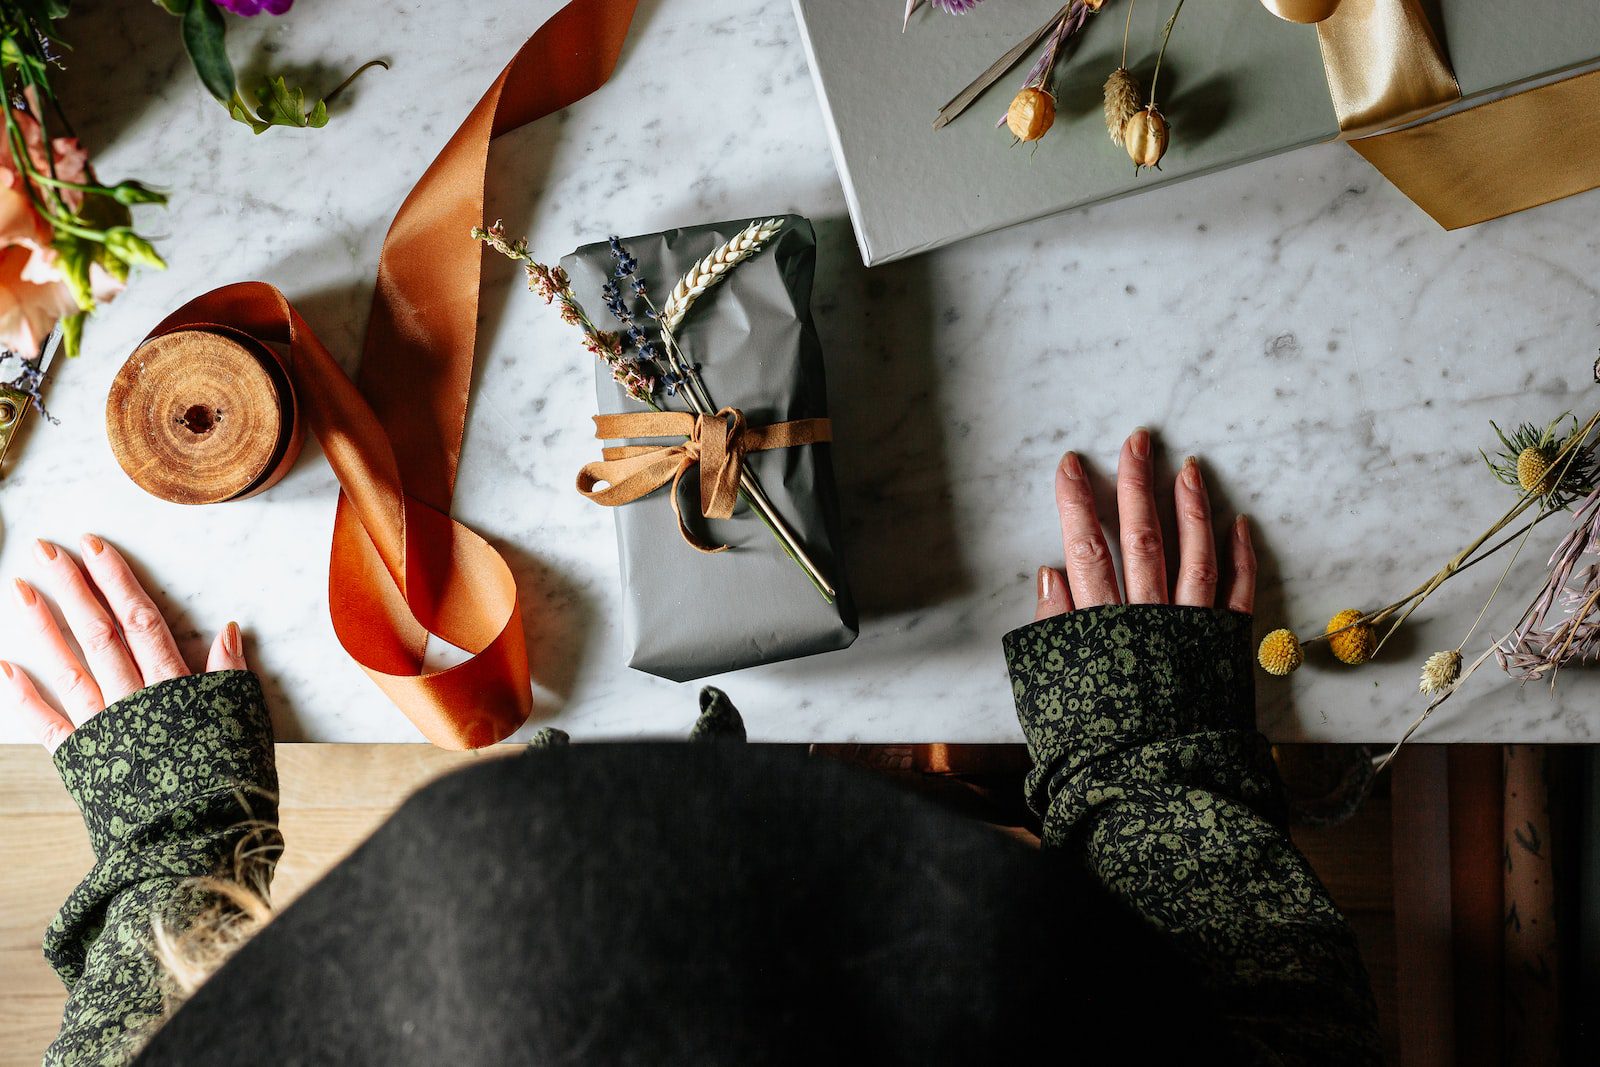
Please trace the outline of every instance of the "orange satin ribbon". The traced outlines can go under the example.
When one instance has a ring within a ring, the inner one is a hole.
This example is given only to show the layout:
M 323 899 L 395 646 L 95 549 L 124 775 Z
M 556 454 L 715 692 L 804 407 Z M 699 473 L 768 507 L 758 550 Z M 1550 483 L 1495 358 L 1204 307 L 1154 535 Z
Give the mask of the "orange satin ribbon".
M 751 428 L 740 410 L 725 407 L 714 415 L 698 415 L 686 412 L 643 412 L 595 416 L 596 436 L 600 440 L 682 436 L 685 441 L 670 445 L 620 446 L 603 449 L 604 460 L 586 464 L 577 477 L 577 490 L 587 498 L 604 506 L 619 506 L 634 502 L 671 482 L 672 504 L 682 538 L 699 552 L 724 552 L 728 546 L 710 544 L 700 539 L 686 524 L 679 503 L 679 487 L 683 477 L 697 466 L 700 470 L 700 512 L 706 518 L 726 519 L 733 515 L 744 457 L 748 453 L 831 441 L 831 420 L 824 418 L 804 419 Z
M 637 0 L 572 0 L 528 38 L 403 201 L 384 240 L 360 373 L 353 385 L 281 293 L 260 281 L 226 286 L 190 302 L 158 326 L 151 337 L 196 328 L 288 347 L 284 362 L 301 405 L 341 485 L 330 560 L 329 601 L 334 628 L 345 649 L 432 743 L 454 750 L 485 746 L 509 736 L 529 717 L 533 694 L 513 572 L 495 548 L 449 516 L 472 378 L 482 250 L 469 231 L 483 220 L 485 170 L 491 138 L 563 109 L 606 83 L 618 60 Z M 444 671 L 425 672 L 422 657 L 430 633 L 472 654 L 470 659 Z

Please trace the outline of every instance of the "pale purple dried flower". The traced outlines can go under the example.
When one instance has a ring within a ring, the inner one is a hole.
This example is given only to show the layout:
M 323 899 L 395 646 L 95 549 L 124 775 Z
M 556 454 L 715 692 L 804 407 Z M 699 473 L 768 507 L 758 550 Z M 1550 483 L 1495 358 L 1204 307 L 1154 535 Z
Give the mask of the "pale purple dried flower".
M 1600 565 L 1592 564 L 1578 568 L 1582 556 L 1600 556 L 1600 490 L 1594 491 L 1574 508 L 1572 524 L 1549 559 L 1550 571 L 1540 591 L 1516 627 L 1495 654 L 1502 669 L 1526 680 L 1554 673 L 1570 663 L 1600 659 Z M 1558 621 L 1549 621 L 1558 606 L 1564 613 Z
M 978 6 L 981 0 L 930 0 L 933 7 L 943 10 L 951 14 L 959 15 L 967 13 Z

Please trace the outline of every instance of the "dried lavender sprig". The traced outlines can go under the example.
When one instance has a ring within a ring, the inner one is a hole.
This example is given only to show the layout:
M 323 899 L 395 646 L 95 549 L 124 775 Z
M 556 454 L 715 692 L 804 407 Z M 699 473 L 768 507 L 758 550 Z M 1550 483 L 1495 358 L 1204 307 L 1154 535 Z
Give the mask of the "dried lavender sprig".
M 39 357 L 30 360 L 14 353 L 0 354 L 0 385 L 28 397 L 32 407 L 47 421 L 53 425 L 60 425 L 60 420 L 50 414 L 43 402 L 42 389 L 45 374 Z
M 660 346 L 637 320 L 622 291 L 624 283 L 634 297 L 645 301 L 647 318 L 658 318 L 654 305 L 650 302 L 647 284 L 638 271 L 638 261 L 624 246 L 619 235 L 609 237 L 609 246 L 615 265 L 613 276 L 602 285 L 602 296 L 608 310 L 623 326 L 628 339 L 643 358 L 657 365 L 665 357 Z M 668 368 L 658 374 L 659 381 L 669 395 L 675 395 L 685 383 L 684 378 L 671 364 L 671 359 L 667 358 Z
M 562 267 L 540 263 L 531 256 L 526 239 L 509 240 L 499 221 L 489 228 L 473 227 L 472 236 L 509 258 L 522 264 L 528 279 L 528 288 L 548 304 L 557 305 L 562 321 L 579 328 L 583 335 L 584 347 L 609 367 L 614 380 L 636 401 L 661 410 L 654 397 L 660 370 L 653 361 L 639 354 L 629 355 L 625 351 L 622 335 L 597 328 L 572 291 L 569 277 Z

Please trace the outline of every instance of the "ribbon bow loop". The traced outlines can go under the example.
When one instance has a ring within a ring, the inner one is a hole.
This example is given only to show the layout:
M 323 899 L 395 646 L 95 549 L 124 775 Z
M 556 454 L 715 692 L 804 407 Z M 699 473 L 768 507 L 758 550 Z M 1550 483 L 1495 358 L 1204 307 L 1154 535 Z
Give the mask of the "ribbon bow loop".
M 744 456 L 749 449 L 746 417 L 737 408 L 723 408 L 713 416 L 697 416 L 691 444 L 697 444 L 699 449 L 701 514 L 707 518 L 726 519 L 732 516 L 737 497 Z
M 605 447 L 602 460 L 586 464 L 577 475 L 577 490 L 589 500 L 608 507 L 630 504 L 671 483 L 671 503 L 684 541 L 704 554 L 725 551 L 729 546 L 705 542 L 687 526 L 680 504 L 680 485 L 686 473 L 699 468 L 700 512 L 705 519 L 731 519 L 739 495 L 744 459 L 748 453 L 831 441 L 831 421 L 825 418 L 796 420 L 753 428 L 741 410 L 727 406 L 714 414 L 679 412 L 645 412 L 595 416 L 596 437 L 602 440 L 631 438 L 680 437 L 684 439 L 671 444 Z

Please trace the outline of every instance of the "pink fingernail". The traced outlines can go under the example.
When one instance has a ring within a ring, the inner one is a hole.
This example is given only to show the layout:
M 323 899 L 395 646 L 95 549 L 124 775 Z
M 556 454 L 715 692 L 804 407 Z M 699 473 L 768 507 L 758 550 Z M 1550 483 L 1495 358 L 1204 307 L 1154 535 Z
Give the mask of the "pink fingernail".
M 1251 535 L 1249 519 L 1247 515 L 1240 515 L 1237 519 L 1235 524 L 1237 535 L 1241 541 L 1247 544 L 1251 544 Z
M 33 607 L 37 601 L 37 596 L 31 587 L 23 579 L 14 579 L 14 592 L 20 602 L 26 607 Z
M 1191 489 L 1198 490 L 1202 489 L 1202 480 L 1196 457 L 1190 455 L 1185 461 L 1183 474 L 1186 483 Z
M 1082 480 L 1084 474 L 1080 459 L 1075 452 L 1069 451 L 1063 456 L 1060 466 L 1068 478 L 1075 480 Z
M 38 557 L 44 562 L 48 563 L 54 561 L 57 557 L 57 550 L 55 546 L 49 542 L 41 539 L 36 541 L 35 550 Z
M 1139 426 L 1130 437 L 1131 448 L 1134 455 L 1139 458 L 1145 458 L 1149 455 L 1150 441 L 1150 436 L 1147 429 Z
M 0 673 L 9 681 L 14 680 L 14 669 L 10 664 L 0 661 Z
M 1053 599 L 1055 579 L 1053 569 L 1047 566 L 1041 566 L 1037 573 L 1037 599 L 1042 602 Z
M 225 650 L 232 656 L 239 656 L 241 652 L 242 638 L 240 629 L 237 623 L 231 622 L 224 628 L 223 641 Z
M 104 541 L 96 535 L 88 534 L 82 538 L 82 542 L 89 552 L 97 555 L 103 551 L 105 547 Z

